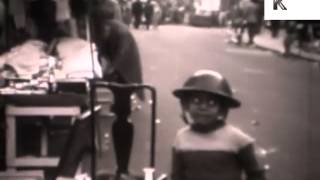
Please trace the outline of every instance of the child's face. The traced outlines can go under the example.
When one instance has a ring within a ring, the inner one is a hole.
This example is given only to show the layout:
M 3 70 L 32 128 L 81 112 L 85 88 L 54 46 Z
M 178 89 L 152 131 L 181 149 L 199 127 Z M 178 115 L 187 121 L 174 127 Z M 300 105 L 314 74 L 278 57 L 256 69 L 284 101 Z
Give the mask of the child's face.
M 221 104 L 218 98 L 211 95 L 207 93 L 203 93 L 199 92 L 200 93 L 194 93 L 188 97 L 187 101 L 185 103 L 184 108 L 190 115 L 194 123 L 201 125 L 206 125 L 211 124 L 215 121 L 219 121 L 218 118 L 221 107 Z

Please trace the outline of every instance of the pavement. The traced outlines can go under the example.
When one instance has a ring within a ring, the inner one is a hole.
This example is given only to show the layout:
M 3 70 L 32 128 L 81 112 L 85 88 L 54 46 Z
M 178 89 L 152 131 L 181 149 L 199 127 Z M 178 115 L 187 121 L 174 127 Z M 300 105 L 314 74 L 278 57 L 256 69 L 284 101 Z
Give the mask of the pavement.
M 266 30 L 262 30 L 260 34 L 255 37 L 255 41 L 256 47 L 260 48 L 261 49 L 268 50 L 272 51 L 276 53 L 283 54 L 284 52 L 283 41 L 285 36 L 285 32 L 281 30 L 278 36 L 279 37 L 273 38 L 271 35 L 270 31 Z M 293 56 L 307 60 L 320 62 L 320 47 L 318 47 L 315 41 L 314 43 L 310 43 L 310 45 L 304 49 L 298 48 L 296 44 L 293 44 L 291 51 Z

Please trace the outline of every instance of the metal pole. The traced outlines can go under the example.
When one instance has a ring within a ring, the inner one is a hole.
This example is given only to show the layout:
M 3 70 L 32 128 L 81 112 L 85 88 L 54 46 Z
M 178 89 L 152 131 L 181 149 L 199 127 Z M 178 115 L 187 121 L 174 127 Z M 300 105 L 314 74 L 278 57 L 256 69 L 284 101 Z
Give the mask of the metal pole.
M 96 127 L 95 121 L 96 123 L 95 113 L 96 87 L 95 77 L 93 77 L 93 78 L 90 82 L 90 101 L 91 121 L 91 169 L 91 179 L 94 180 L 96 179 L 96 155 L 95 136 L 95 129 L 96 131 L 95 125 Z M 91 59 L 92 65 L 92 72 L 94 76 L 95 74 L 94 66 L 95 68 L 94 59 L 94 53 L 93 42 L 91 37 L 92 33 L 92 18 L 91 20 L 93 9 L 93 0 L 89 0 L 88 3 L 88 14 L 86 18 L 85 17 L 86 25 L 86 37 L 90 44 Z
M 151 94 L 152 101 L 151 112 L 151 135 L 150 152 L 150 167 L 155 167 L 155 160 L 156 142 L 156 103 L 157 105 L 156 98 L 156 90 L 152 87 L 148 87 L 150 86 L 146 87 L 150 90 Z
M 90 104 L 91 120 L 91 124 L 90 122 L 91 128 L 90 127 L 91 131 L 91 179 L 94 180 L 96 179 L 95 173 L 96 171 L 96 154 L 95 137 L 95 129 L 96 131 L 95 124 L 96 120 L 95 115 L 95 88 L 95 80 L 93 79 L 91 80 L 90 81 Z

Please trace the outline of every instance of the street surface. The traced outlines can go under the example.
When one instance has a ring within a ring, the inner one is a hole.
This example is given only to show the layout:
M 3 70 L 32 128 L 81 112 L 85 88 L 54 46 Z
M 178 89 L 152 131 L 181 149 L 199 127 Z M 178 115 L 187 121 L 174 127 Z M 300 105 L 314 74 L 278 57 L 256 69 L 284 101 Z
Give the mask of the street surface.
M 317 109 L 319 97 L 320 81 L 319 69 L 317 64 L 297 59 L 287 59 L 275 54 L 250 47 L 240 47 L 226 43 L 227 35 L 225 29 L 215 28 L 199 28 L 180 25 L 165 25 L 156 30 L 133 30 L 141 52 L 145 84 L 156 86 L 158 95 L 157 114 L 159 122 L 157 136 L 157 156 L 156 160 L 157 168 L 157 173 L 168 173 L 170 169 L 170 159 L 171 147 L 176 131 L 184 125 L 180 117 L 180 110 L 179 103 L 172 94 L 173 89 L 182 86 L 185 79 L 195 71 L 201 69 L 211 69 L 221 72 L 226 77 L 233 88 L 235 97 L 239 98 L 242 103 L 241 108 L 230 111 L 228 122 L 237 126 L 256 138 L 257 151 L 259 158 L 268 170 L 267 175 L 270 180 L 308 180 L 316 177 L 319 158 L 318 152 L 319 148 L 318 142 L 320 135 L 315 126 L 319 125 Z M 133 173 L 141 173 L 141 168 L 148 165 L 148 142 L 149 122 L 148 105 L 144 104 L 141 111 L 134 112 L 132 117 L 136 132 L 135 136 L 133 152 L 131 159 L 131 169 Z

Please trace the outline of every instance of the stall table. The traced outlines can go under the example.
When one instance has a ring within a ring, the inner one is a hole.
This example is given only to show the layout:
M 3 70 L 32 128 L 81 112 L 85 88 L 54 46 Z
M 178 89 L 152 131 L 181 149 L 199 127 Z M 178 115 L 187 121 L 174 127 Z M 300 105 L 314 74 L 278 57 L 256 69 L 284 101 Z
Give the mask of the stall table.
M 41 132 L 41 140 L 40 144 L 41 150 L 40 149 L 41 155 L 40 157 L 18 157 L 16 151 L 17 151 L 16 136 L 16 125 L 17 121 L 16 117 L 23 116 L 46 116 L 50 117 L 61 116 L 76 117 L 80 115 L 82 107 L 87 106 L 86 98 L 85 96 L 76 94 L 35 94 L 23 95 L 12 94 L 10 95 L 5 95 L 1 96 L 2 100 L 5 104 L 5 119 L 7 128 L 6 133 L 6 161 L 8 169 L 15 169 L 19 167 L 53 167 L 57 166 L 58 162 L 58 157 L 48 157 L 48 150 L 47 133 L 45 129 Z M 23 120 L 24 118 L 20 118 L 18 120 Z M 24 119 L 30 120 L 28 117 Z

